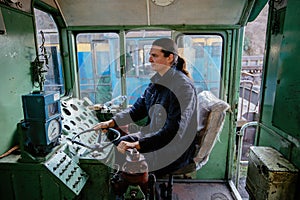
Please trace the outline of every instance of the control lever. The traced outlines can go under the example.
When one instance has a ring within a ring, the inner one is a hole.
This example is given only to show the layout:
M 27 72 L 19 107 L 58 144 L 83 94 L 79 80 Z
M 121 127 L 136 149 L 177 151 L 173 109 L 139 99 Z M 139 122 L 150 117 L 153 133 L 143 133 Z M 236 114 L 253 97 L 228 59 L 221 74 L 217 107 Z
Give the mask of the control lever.
M 91 150 L 87 153 L 86 154 L 90 153 L 94 151 L 102 152 L 103 150 L 104 149 L 110 145 L 118 140 L 120 140 L 119 139 L 121 135 L 119 131 L 115 129 L 111 128 L 108 128 L 106 134 L 107 137 L 110 142 L 104 145 L 101 145 L 101 138 L 99 139 L 98 137 L 98 140 L 96 144 L 92 145 L 88 145 L 78 141 L 76 141 L 76 138 L 80 136 L 80 135 L 88 132 L 95 131 L 94 129 L 88 129 L 77 134 L 70 139 L 69 137 L 68 140 L 75 144 L 82 146 Z M 99 137 L 101 137 L 101 132 L 100 135 Z

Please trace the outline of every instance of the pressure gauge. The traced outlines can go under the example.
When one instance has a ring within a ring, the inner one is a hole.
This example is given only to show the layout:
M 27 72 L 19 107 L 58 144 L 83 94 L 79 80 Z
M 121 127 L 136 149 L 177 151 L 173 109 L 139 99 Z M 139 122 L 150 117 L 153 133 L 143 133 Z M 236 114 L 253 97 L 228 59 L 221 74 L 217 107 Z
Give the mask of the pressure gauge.
M 152 0 L 152 1 L 155 5 L 162 6 L 167 6 L 174 2 L 174 0 Z
M 49 122 L 47 130 L 48 138 L 49 141 L 53 141 L 55 139 L 60 135 L 61 129 L 61 125 L 59 121 L 59 119 L 54 119 Z
M 22 95 L 23 110 L 24 116 L 24 121 L 29 125 L 24 136 L 21 141 L 24 145 L 24 149 L 35 155 L 45 155 L 50 152 L 53 147 L 59 144 L 59 136 L 61 135 L 62 127 L 61 115 L 60 102 L 60 94 L 57 90 L 53 92 L 33 92 L 26 95 Z

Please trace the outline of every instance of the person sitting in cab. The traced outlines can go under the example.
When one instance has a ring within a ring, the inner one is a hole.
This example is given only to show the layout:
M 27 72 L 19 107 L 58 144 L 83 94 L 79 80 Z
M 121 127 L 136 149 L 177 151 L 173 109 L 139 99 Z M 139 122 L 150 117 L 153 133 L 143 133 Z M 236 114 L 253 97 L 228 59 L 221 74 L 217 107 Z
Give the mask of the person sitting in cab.
M 197 94 L 190 75 L 186 68 L 185 62 L 178 54 L 178 47 L 172 39 L 162 38 L 154 41 L 151 46 L 149 61 L 153 70 L 156 72 L 148 86 L 141 97 L 139 97 L 132 107 L 114 115 L 111 120 L 98 123 L 94 128 L 95 130 L 111 128 L 117 126 L 119 127 L 146 118 L 147 124 L 142 127 L 140 132 L 130 134 L 123 136 L 115 143 L 119 152 L 123 154 L 129 149 L 135 148 L 144 155 L 148 164 L 149 172 L 153 172 L 156 176 L 160 176 L 170 172 L 175 171 L 193 162 L 193 158 L 195 151 L 195 141 L 197 126 Z

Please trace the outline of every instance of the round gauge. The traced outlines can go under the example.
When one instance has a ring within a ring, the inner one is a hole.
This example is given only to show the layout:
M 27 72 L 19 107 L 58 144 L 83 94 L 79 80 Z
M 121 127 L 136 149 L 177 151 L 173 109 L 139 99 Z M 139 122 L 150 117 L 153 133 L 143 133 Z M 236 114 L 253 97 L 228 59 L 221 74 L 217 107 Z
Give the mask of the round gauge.
M 167 6 L 174 2 L 174 0 L 152 0 L 153 3 L 159 6 Z
M 60 122 L 56 119 L 54 119 L 50 121 L 48 125 L 47 133 L 49 141 L 51 141 L 57 137 L 59 136 L 60 132 Z

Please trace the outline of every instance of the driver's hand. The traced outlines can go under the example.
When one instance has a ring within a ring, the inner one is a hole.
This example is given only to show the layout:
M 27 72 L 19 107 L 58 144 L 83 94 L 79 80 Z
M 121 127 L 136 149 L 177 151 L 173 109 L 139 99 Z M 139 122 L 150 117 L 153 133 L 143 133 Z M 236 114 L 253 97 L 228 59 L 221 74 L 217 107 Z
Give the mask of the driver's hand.
M 115 124 L 114 120 L 110 120 L 102 122 L 101 122 L 97 124 L 92 128 L 96 131 L 100 129 L 104 129 L 103 130 L 107 129 L 111 127 L 114 127 L 115 125 Z
M 121 141 L 118 145 L 117 148 L 118 151 L 123 154 L 127 151 L 125 150 L 136 148 L 136 149 L 140 149 L 139 143 L 138 141 L 134 142 Z

